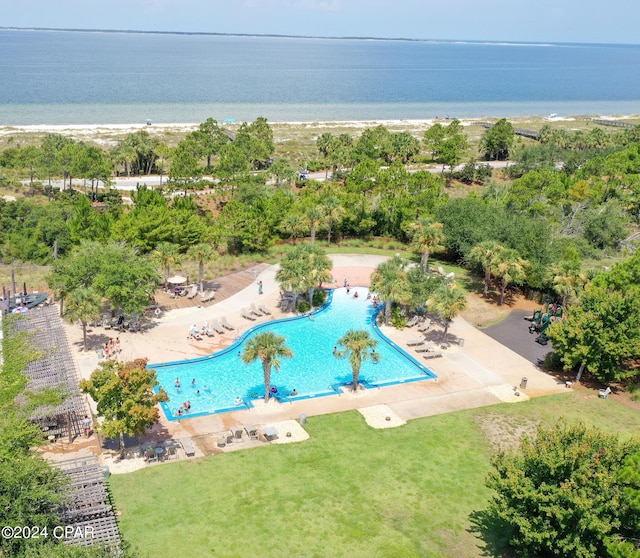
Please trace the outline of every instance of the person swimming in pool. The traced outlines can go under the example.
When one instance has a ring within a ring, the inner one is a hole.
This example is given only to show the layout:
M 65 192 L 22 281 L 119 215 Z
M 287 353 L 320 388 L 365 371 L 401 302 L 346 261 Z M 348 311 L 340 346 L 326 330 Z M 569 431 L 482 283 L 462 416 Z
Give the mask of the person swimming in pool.
M 295 395 L 296 397 L 298 393 L 296 389 L 294 388 L 291 393 L 291 395 L 295 397 Z

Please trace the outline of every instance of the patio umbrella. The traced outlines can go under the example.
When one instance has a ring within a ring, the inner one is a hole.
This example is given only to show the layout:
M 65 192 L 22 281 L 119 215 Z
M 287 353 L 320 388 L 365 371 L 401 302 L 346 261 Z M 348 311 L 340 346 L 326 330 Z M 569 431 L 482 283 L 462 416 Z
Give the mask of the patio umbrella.
M 177 275 L 176 275 L 169 278 L 168 279 L 168 283 L 178 285 L 186 282 L 187 278 Z
M 11 314 L 15 314 L 27 312 L 28 310 L 28 308 L 23 306 L 18 306 L 11 311 Z

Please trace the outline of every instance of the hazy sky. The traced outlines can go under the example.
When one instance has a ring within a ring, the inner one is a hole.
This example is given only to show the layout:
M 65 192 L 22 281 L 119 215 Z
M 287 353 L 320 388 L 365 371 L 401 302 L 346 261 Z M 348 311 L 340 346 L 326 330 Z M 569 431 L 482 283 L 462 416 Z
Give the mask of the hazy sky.
M 559 42 L 640 43 L 640 0 L 462 0 L 0 0 L 0 26 L 108 29 L 329 36 L 358 36 L 396 38 Z

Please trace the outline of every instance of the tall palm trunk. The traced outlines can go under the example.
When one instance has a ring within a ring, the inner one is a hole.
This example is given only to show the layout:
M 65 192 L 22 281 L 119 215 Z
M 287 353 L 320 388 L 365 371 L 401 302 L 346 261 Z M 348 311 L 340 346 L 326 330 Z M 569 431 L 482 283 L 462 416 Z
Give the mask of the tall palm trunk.
M 446 341 L 447 336 L 449 327 L 450 327 L 451 321 L 452 320 L 446 319 L 445 321 L 445 325 L 443 333 L 443 338 L 442 336 L 443 341 Z
M 488 297 L 488 292 L 489 286 L 491 282 L 491 274 L 488 268 L 485 268 L 485 274 L 483 292 L 484 299 Z
M 87 349 L 87 322 L 85 321 L 81 321 L 81 323 L 83 331 L 83 336 L 84 350 L 86 353 Z
M 385 325 L 389 325 L 391 320 L 391 310 L 392 302 L 389 298 L 389 300 L 385 301 Z
M 353 380 L 352 389 L 356 393 L 358 389 L 359 376 L 360 370 L 360 366 L 353 366 L 352 372 L 353 376 Z
M 270 395 L 270 390 L 271 368 L 271 362 L 267 360 L 262 363 L 263 367 L 263 371 L 265 383 L 265 397 L 264 399 L 265 403 L 268 403 Z
M 502 306 L 503 304 L 505 293 L 507 285 L 507 282 L 503 279 L 501 283 L 501 288 L 499 306 Z

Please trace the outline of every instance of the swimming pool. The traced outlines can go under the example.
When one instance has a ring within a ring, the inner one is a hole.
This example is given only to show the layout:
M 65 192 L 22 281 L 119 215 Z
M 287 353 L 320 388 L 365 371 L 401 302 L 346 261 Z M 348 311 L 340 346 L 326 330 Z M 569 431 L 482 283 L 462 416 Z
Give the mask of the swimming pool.
M 161 405 L 169 421 L 185 418 L 176 414 L 183 402 L 189 401 L 191 405 L 190 417 L 229 411 L 253 405 L 250 401 L 264 397 L 264 382 L 261 361 L 245 365 L 240 358 L 247 340 L 257 332 L 270 330 L 286 337 L 286 343 L 293 351 L 295 357 L 281 360 L 281 371 L 272 370 L 271 383 L 277 390 L 276 397 L 282 401 L 297 400 L 338 394 L 353 380 L 349 359 L 338 359 L 332 354 L 338 340 L 350 329 L 367 329 L 378 342 L 376 350 L 381 356 L 379 363 L 363 362 L 359 378 L 365 387 L 376 387 L 435 378 L 435 374 L 382 334 L 375 323 L 377 310 L 367 298 L 368 288 L 351 288 L 349 295 L 343 287 L 330 292 L 327 304 L 309 316 L 299 316 L 272 321 L 252 327 L 230 347 L 212 355 L 190 360 L 148 365 L 156 371 L 160 385 L 166 390 L 170 401 Z M 241 405 L 236 404 L 237 397 L 243 401 Z M 181 386 L 175 386 L 177 377 Z M 295 388 L 296 396 L 290 395 Z M 358 291 L 358 298 L 352 297 Z

